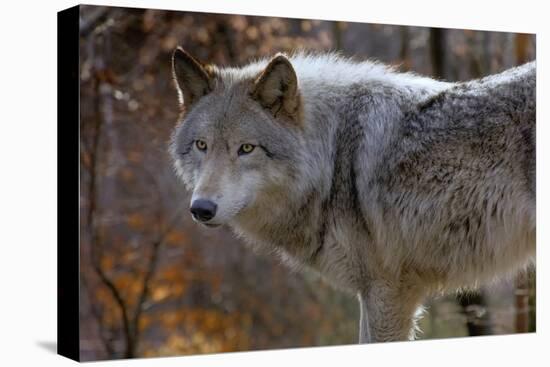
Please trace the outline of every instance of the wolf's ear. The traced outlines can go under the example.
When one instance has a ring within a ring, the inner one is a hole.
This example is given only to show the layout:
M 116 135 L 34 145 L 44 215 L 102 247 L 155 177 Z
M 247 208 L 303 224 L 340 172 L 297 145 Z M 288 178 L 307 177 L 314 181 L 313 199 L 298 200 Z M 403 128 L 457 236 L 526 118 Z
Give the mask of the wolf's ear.
M 255 81 L 250 95 L 264 107 L 270 110 L 275 115 L 282 111 L 290 117 L 295 118 L 298 112 L 300 104 L 300 100 L 298 88 L 298 82 L 296 74 L 289 60 L 284 55 L 280 54 L 273 58 Z
M 207 94 L 212 90 L 212 78 L 204 68 L 199 61 L 198 61 L 180 47 L 179 47 L 173 52 L 172 61 L 172 70 L 180 98 L 180 102 L 183 106 L 188 107 L 195 103 L 198 99 Z

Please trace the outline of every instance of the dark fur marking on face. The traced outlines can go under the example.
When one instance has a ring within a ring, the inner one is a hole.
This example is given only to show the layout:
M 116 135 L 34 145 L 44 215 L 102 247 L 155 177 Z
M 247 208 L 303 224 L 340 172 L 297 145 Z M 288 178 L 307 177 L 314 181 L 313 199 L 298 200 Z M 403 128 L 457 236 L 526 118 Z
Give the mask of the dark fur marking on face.
M 262 145 L 258 145 L 259 148 L 262 149 L 268 158 L 273 159 L 275 158 L 275 155 L 271 152 L 264 146 Z
M 182 147 L 184 149 L 180 149 L 177 153 L 181 156 L 184 156 L 188 154 L 192 151 L 194 142 L 194 138 L 193 140 L 191 140 Z

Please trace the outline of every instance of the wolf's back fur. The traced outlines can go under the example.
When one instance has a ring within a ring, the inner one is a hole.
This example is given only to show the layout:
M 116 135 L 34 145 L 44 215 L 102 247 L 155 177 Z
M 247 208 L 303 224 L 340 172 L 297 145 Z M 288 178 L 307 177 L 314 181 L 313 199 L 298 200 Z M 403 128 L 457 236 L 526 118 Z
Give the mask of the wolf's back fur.
M 269 142 L 275 151 L 272 165 L 285 165 L 285 176 L 277 178 L 280 186 L 256 193 L 253 204 L 239 212 L 228 223 L 234 231 L 252 245 L 270 249 L 279 254 L 290 264 L 314 269 L 336 285 L 359 294 L 362 312 L 361 341 L 378 341 L 404 339 L 412 335 L 415 312 L 428 294 L 471 286 L 513 273 L 533 261 L 535 249 L 535 62 L 486 78 L 465 83 L 446 83 L 408 73 L 398 73 L 383 65 L 369 62 L 356 62 L 333 55 L 296 54 L 287 58 L 296 77 L 298 93 L 292 97 L 292 117 L 279 121 L 289 136 L 281 141 Z M 269 60 L 261 60 L 242 68 L 206 68 L 211 78 L 209 98 L 188 108 L 190 113 L 215 109 L 209 105 L 224 100 L 224 115 L 239 120 L 239 109 L 256 109 L 249 98 L 250 90 L 268 67 Z M 179 174 L 191 188 L 196 188 L 201 169 L 176 153 L 188 133 L 183 126 L 194 118 L 185 115 L 175 132 L 172 151 Z M 253 126 L 261 136 L 279 136 L 269 124 Z M 272 116 L 277 121 L 278 109 Z M 284 155 L 285 148 L 293 154 Z

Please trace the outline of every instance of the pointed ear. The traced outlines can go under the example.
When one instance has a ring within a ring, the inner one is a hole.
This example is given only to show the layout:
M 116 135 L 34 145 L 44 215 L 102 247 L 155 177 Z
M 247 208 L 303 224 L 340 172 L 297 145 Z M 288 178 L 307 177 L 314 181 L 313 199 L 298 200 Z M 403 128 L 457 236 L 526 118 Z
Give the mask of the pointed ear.
M 270 110 L 276 116 L 279 112 L 283 112 L 291 117 L 295 118 L 299 110 L 300 102 L 297 76 L 289 60 L 284 55 L 280 54 L 273 58 L 254 83 L 251 94 L 251 96 L 259 102 L 264 107 Z
M 179 47 L 173 52 L 172 61 L 172 69 L 173 75 L 180 98 L 180 102 L 182 106 L 188 107 L 195 103 L 198 99 L 207 94 L 212 90 L 212 78 L 205 69 L 202 64 L 181 48 Z

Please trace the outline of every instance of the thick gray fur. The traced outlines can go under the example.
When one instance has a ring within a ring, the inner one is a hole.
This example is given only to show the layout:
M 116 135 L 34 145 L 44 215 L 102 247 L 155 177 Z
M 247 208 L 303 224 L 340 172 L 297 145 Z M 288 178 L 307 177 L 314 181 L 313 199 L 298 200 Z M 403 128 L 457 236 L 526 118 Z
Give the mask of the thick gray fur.
M 207 199 L 216 202 L 219 211 L 207 226 L 226 225 L 253 247 L 274 254 L 293 267 L 312 269 L 337 287 L 358 294 L 361 308 L 360 343 L 414 339 L 416 316 L 428 296 L 472 287 L 511 275 L 533 263 L 535 254 L 535 100 L 536 68 L 534 62 L 486 78 L 463 83 L 447 83 L 408 73 L 399 73 L 383 65 L 370 62 L 357 62 L 331 54 L 314 55 L 302 53 L 254 62 L 241 68 L 205 67 L 179 48 L 174 55 L 174 74 L 183 109 L 170 149 L 178 175 L 193 193 L 193 199 Z M 238 155 L 242 143 L 256 146 L 251 154 Z M 194 144 L 202 139 L 209 148 L 200 152 Z

